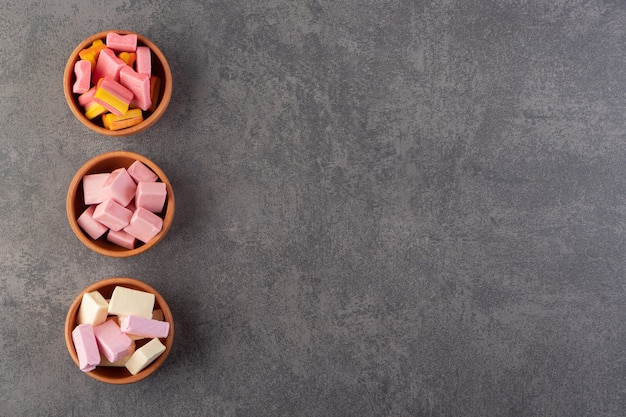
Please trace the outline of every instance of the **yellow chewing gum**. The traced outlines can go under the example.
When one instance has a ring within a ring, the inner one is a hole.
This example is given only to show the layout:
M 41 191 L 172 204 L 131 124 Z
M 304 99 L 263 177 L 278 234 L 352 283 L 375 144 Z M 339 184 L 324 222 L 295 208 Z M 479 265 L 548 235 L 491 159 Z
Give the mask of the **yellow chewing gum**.
M 125 62 L 128 66 L 132 68 L 134 63 L 136 59 L 136 53 L 132 52 L 121 52 L 118 54 L 118 58 Z
M 85 106 L 85 116 L 90 120 L 94 119 L 94 118 L 107 112 L 108 110 L 104 107 L 98 103 L 92 101 Z
M 104 127 L 110 130 L 117 130 L 127 128 L 135 125 L 143 121 L 143 115 L 141 109 L 131 109 L 121 116 L 116 116 L 115 114 L 109 113 L 105 114 L 102 119 Z

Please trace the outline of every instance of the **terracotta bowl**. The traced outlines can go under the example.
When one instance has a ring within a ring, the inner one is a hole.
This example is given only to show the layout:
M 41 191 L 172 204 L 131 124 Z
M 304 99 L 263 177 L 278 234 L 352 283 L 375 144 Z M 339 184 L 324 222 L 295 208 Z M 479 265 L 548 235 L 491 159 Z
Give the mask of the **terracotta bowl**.
M 151 286 L 135 279 L 122 277 L 114 277 L 101 280 L 85 288 L 73 301 L 67 313 L 64 331 L 65 339 L 68 351 L 78 369 L 79 363 L 72 339 L 72 332 L 77 325 L 77 317 L 83 294 L 88 292 L 99 291 L 105 299 L 109 299 L 115 287 L 119 286 L 151 293 L 155 295 L 155 309 L 162 309 L 164 320 L 170 323 L 169 335 L 160 341 L 165 345 L 166 349 L 157 359 L 135 375 L 131 374 L 125 367 L 99 367 L 85 374 L 95 379 L 110 384 L 128 384 L 142 380 L 155 372 L 165 361 L 172 347 L 174 335 L 174 321 L 170 310 L 164 298 Z M 148 339 L 136 341 L 138 347 L 146 343 Z
M 144 156 L 130 151 L 113 151 L 96 156 L 85 163 L 76 173 L 71 181 L 66 198 L 66 210 L 69 223 L 76 236 L 85 246 L 102 255 L 119 258 L 134 256 L 145 252 L 156 245 L 165 235 L 170 228 L 173 221 L 175 209 L 175 200 L 171 183 L 163 171 L 153 162 Z M 77 222 L 78 218 L 87 207 L 84 203 L 82 179 L 86 174 L 107 173 L 122 167 L 127 168 L 138 159 L 158 176 L 158 180 L 166 184 L 167 197 L 164 208 L 158 215 L 164 219 L 162 229 L 153 239 L 146 243 L 139 242 L 135 249 L 127 249 L 110 242 L 106 239 L 106 235 L 96 240 L 93 239 L 81 229 Z
M 90 120 L 84 115 L 84 111 L 77 101 L 78 95 L 72 92 L 74 81 L 75 83 L 74 64 L 80 59 L 79 52 L 91 46 L 94 40 L 100 39 L 104 41 L 108 32 L 114 32 L 120 34 L 129 34 L 134 32 L 119 30 L 109 30 L 92 35 L 79 44 L 70 55 L 65 67 L 63 82 L 64 95 L 71 111 L 80 122 L 92 131 L 109 136 L 127 136 L 139 133 L 147 129 L 160 119 L 168 106 L 172 93 L 172 77 L 169 65 L 164 55 L 157 46 L 144 36 L 136 33 L 138 46 L 148 46 L 152 52 L 152 74 L 161 78 L 161 85 L 160 99 L 157 108 L 152 112 L 144 112 L 144 120 L 139 124 L 125 129 L 115 130 L 110 130 L 104 127 L 100 117 Z

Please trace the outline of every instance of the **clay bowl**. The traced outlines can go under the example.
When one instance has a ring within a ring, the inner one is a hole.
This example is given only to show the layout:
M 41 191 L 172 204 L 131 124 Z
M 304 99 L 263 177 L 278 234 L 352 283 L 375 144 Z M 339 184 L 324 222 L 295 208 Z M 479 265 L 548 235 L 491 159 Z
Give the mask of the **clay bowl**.
M 134 256 L 145 252 L 162 240 L 170 228 L 173 221 L 175 209 L 175 200 L 171 183 L 163 171 L 153 162 L 144 156 L 130 151 L 113 151 L 96 156 L 85 163 L 76 173 L 70 183 L 66 200 L 66 210 L 69 223 L 72 230 L 78 239 L 86 246 L 95 252 L 106 256 L 118 258 Z M 77 222 L 78 217 L 88 208 L 84 203 L 82 179 L 86 174 L 107 173 L 122 167 L 127 168 L 138 159 L 158 176 L 158 180 L 166 184 L 167 197 L 164 208 L 161 213 L 157 213 L 163 220 L 162 230 L 151 240 L 147 243 L 137 242 L 137 246 L 133 249 L 124 248 L 108 241 L 105 235 L 97 240 L 93 239 L 81 229 Z
M 70 110 L 81 123 L 92 131 L 109 136 L 126 136 L 133 135 L 146 130 L 160 119 L 168 106 L 172 93 L 172 77 L 169 65 L 165 56 L 157 46 L 144 36 L 136 33 L 138 46 L 148 46 L 152 53 L 152 75 L 157 76 L 161 79 L 160 96 L 157 107 L 151 112 L 143 111 L 144 118 L 143 122 L 128 128 L 117 130 L 110 130 L 104 127 L 100 116 L 90 120 L 84 115 L 84 109 L 77 103 L 78 95 L 72 92 L 75 80 L 74 65 L 80 59 L 79 52 L 91 46 L 94 40 L 100 39 L 105 41 L 107 33 L 114 32 L 122 35 L 134 33 L 129 31 L 119 30 L 110 30 L 95 34 L 82 41 L 73 51 L 68 58 L 64 71 L 63 82 L 64 95 Z
M 131 374 L 125 367 L 110 367 L 98 366 L 93 370 L 85 374 L 99 381 L 111 384 L 129 384 L 145 379 L 159 369 L 166 359 L 172 347 L 174 335 L 174 321 L 170 310 L 164 298 L 151 286 L 135 279 L 122 277 L 104 279 L 88 286 L 74 299 L 68 311 L 66 318 L 64 332 L 67 349 L 79 372 L 79 363 L 72 339 L 72 332 L 77 325 L 77 317 L 83 294 L 88 292 L 99 291 L 105 299 L 109 299 L 115 287 L 119 286 L 151 293 L 155 295 L 155 309 L 162 309 L 164 320 L 170 323 L 169 335 L 160 341 L 165 345 L 166 349 L 157 359 L 135 375 Z M 146 343 L 148 339 L 136 340 L 137 348 Z

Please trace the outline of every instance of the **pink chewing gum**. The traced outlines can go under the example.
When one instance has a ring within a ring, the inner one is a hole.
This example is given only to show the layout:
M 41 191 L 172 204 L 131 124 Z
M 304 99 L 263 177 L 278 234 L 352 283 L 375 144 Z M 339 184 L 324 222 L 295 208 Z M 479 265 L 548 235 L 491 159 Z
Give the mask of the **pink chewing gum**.
M 102 189 L 105 196 L 114 200 L 123 206 L 126 207 L 134 197 L 136 192 L 136 184 L 125 168 L 118 168 L 110 173 L 108 178 L 102 185 Z
M 136 183 L 143 182 L 153 182 L 157 181 L 158 177 L 153 171 L 140 161 L 137 160 L 131 164 L 127 170 L 129 174 L 133 179 Z
M 108 199 L 96 206 L 93 215 L 93 219 L 114 231 L 118 231 L 129 225 L 130 220 L 134 213 L 132 212 L 114 201 L 115 200 Z
M 98 174 L 89 174 L 84 176 L 82 180 L 83 188 L 84 201 L 85 205 L 90 205 L 99 204 L 107 198 L 103 191 L 102 187 L 108 178 L 110 174 L 106 173 L 100 173 Z
M 131 68 L 127 66 L 120 71 L 120 83 L 132 92 L 134 96 L 130 104 L 144 111 L 148 110 L 151 106 L 150 81 L 150 77 L 148 74 L 138 73 Z
M 93 328 L 98 347 L 105 358 L 110 362 L 115 362 L 126 355 L 127 355 L 131 347 L 132 341 L 126 334 L 122 333 L 118 325 L 112 320 L 108 320 L 103 323 Z
M 75 83 L 73 85 L 73 93 L 82 94 L 88 91 L 91 87 L 91 65 L 89 61 L 84 60 L 80 60 L 75 63 L 74 67 L 74 71 L 76 79 Z
M 96 90 L 94 94 L 94 101 L 100 104 L 112 113 L 118 116 L 121 116 L 128 111 L 129 106 L 134 96 L 132 92 L 115 80 L 107 76 L 106 76 L 98 81 Z
M 135 52 L 137 45 L 137 34 L 126 34 L 124 35 L 113 32 L 109 32 L 106 36 L 106 45 L 110 48 L 117 52 Z
M 137 185 L 135 197 L 135 203 L 137 207 L 142 207 L 154 213 L 160 213 L 164 206 L 167 193 L 165 183 L 159 182 L 141 182 Z
M 94 93 L 95 95 L 96 87 L 94 86 L 79 96 L 77 100 L 79 104 L 80 105 L 84 107 L 88 104 L 93 101 Z
M 129 249 L 134 249 L 136 246 L 136 242 L 137 242 L 136 238 L 123 230 L 115 231 L 111 230 L 107 235 L 107 240 L 122 247 Z
M 92 81 L 95 85 L 101 78 L 108 77 L 116 81 L 119 81 L 119 74 L 121 69 L 127 66 L 125 62 L 116 56 L 113 50 L 109 48 L 104 48 L 100 53 L 94 70 L 92 76 Z
M 146 338 L 164 338 L 168 336 L 170 325 L 168 322 L 155 320 L 131 315 L 127 316 L 124 316 L 119 319 L 120 328 L 123 333 L 135 336 L 140 336 Z
M 137 207 L 130 220 L 129 224 L 123 230 L 132 235 L 144 243 L 148 242 L 153 238 L 161 231 L 163 224 L 163 219 L 155 214 L 141 207 Z
M 151 52 L 148 46 L 138 46 L 136 52 L 135 68 L 138 73 L 142 74 L 146 74 L 151 76 Z
M 86 323 L 77 326 L 72 332 L 72 339 L 78 357 L 80 369 L 84 372 L 88 372 L 96 368 L 96 366 L 100 364 L 100 355 L 94 330 L 91 324 Z
M 83 231 L 89 235 L 92 239 L 96 240 L 102 236 L 103 234 L 107 232 L 108 228 L 93 218 L 93 216 L 96 206 L 91 205 L 77 218 L 77 223 Z

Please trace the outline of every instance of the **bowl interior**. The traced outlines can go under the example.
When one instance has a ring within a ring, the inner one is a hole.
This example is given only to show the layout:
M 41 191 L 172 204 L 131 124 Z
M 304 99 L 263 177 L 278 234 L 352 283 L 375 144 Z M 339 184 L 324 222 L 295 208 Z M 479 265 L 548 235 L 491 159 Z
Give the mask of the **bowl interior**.
M 88 247 L 101 254 L 113 257 L 124 257 L 133 256 L 146 251 L 160 241 L 168 231 L 173 221 L 174 209 L 174 197 L 172 187 L 165 173 L 153 162 L 141 155 L 125 151 L 117 151 L 104 154 L 94 158 L 86 163 L 75 175 L 69 187 L 67 199 L 67 214 L 70 225 L 77 237 Z M 162 230 L 148 243 L 137 242 L 137 246 L 133 249 L 127 249 L 110 242 L 106 239 L 106 235 L 94 240 L 90 237 L 78 226 L 77 219 L 87 208 L 84 202 L 82 179 L 87 174 L 108 173 L 120 167 L 128 168 L 137 159 L 149 168 L 158 176 L 160 181 L 166 184 L 167 197 L 162 212 L 157 214 L 164 220 Z
M 156 45 L 144 36 L 130 31 L 116 30 L 110 30 L 95 34 L 86 39 L 77 46 L 68 59 L 64 73 L 64 93 L 71 110 L 80 122 L 92 130 L 108 136 L 125 136 L 137 133 L 146 129 L 157 121 L 162 115 L 170 101 L 172 88 L 171 75 L 171 71 L 168 63 L 164 55 Z M 90 120 L 85 117 L 83 108 L 78 103 L 78 94 L 74 94 L 71 90 L 76 79 L 74 72 L 74 65 L 80 59 L 79 52 L 87 48 L 92 45 L 93 41 L 99 39 L 104 40 L 108 32 L 114 32 L 120 34 L 129 34 L 133 33 L 137 35 L 137 42 L 138 46 L 148 46 L 152 52 L 152 74 L 159 77 L 161 81 L 159 99 L 159 103 L 154 112 L 143 112 L 144 116 L 144 121 L 137 125 L 125 129 L 115 130 L 110 130 L 104 127 L 100 117 Z
M 77 316 L 83 294 L 97 290 L 102 294 L 105 299 L 110 298 L 113 291 L 116 286 L 121 286 L 137 290 L 149 292 L 155 294 L 155 309 L 163 310 L 164 320 L 170 323 L 170 330 L 167 338 L 159 340 L 165 345 L 166 349 L 158 358 L 144 369 L 135 375 L 133 375 L 124 367 L 98 367 L 86 374 L 97 380 L 113 384 L 125 384 L 139 381 L 150 375 L 158 369 L 165 360 L 173 344 L 174 330 L 174 324 L 171 312 L 167 304 L 161 295 L 153 288 L 147 284 L 131 278 L 119 277 L 121 278 L 109 278 L 93 284 L 88 287 L 75 298 L 68 311 L 65 324 L 65 339 L 68 350 L 74 362 L 78 366 L 78 358 L 73 343 L 71 334 L 73 330 L 77 325 Z M 139 348 L 150 340 L 146 339 L 144 340 L 138 340 L 136 346 Z

